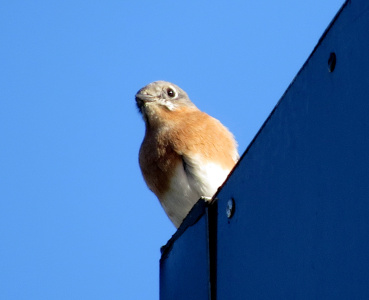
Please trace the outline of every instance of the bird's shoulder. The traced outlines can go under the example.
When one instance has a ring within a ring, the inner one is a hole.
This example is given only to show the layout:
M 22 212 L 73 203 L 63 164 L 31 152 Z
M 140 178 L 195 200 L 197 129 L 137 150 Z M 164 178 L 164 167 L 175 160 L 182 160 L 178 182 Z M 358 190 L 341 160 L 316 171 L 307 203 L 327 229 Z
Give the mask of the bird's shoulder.
M 170 140 L 174 150 L 178 153 L 183 156 L 185 160 L 192 157 L 199 157 L 205 161 L 214 161 L 221 165 L 226 169 L 231 169 L 238 158 L 237 144 L 231 132 L 218 120 L 199 110 L 183 111 L 181 114 L 173 115 L 173 121 L 171 125 L 171 129 L 168 132 L 167 138 Z

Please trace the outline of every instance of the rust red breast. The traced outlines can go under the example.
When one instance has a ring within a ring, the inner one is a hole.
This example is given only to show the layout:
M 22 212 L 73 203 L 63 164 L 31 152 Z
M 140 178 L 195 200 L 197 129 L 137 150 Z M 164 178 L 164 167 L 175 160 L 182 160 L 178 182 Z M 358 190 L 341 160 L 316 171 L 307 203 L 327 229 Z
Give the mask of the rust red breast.
M 186 107 L 173 111 L 168 110 L 157 107 L 154 118 L 146 128 L 146 134 L 140 149 L 139 162 L 145 180 L 149 188 L 156 194 L 172 222 L 178 227 L 191 208 L 201 196 L 212 197 L 216 190 L 224 181 L 238 159 L 237 146 L 233 136 L 220 122 L 194 107 L 186 108 Z

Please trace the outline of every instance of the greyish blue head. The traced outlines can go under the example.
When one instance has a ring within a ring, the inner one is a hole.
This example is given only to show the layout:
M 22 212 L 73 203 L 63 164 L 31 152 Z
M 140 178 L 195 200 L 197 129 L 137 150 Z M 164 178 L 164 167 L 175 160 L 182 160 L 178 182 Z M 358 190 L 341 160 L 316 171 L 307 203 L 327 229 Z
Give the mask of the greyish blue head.
M 138 91 L 135 97 L 137 106 L 140 112 L 143 114 L 144 118 L 148 118 L 158 109 L 164 109 L 168 111 L 174 111 L 185 107 L 189 107 L 196 108 L 196 107 L 190 100 L 187 94 L 180 88 L 176 85 L 172 83 L 164 81 L 156 81 L 147 85 Z

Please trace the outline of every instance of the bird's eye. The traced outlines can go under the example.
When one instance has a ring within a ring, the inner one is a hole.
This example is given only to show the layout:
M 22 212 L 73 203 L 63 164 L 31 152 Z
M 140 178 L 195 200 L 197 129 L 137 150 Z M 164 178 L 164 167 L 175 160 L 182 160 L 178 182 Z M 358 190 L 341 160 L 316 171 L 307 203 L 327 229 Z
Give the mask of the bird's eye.
M 171 88 L 168 88 L 167 91 L 167 93 L 170 98 L 174 98 L 176 95 L 175 91 Z

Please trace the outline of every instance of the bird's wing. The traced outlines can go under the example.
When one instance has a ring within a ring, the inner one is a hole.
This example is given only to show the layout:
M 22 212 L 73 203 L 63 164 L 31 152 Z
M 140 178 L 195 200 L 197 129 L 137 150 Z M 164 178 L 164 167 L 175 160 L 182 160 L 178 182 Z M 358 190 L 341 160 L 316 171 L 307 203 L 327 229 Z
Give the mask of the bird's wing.
M 178 123 L 175 130 L 173 130 L 171 139 L 174 151 L 182 157 L 183 167 L 191 187 L 202 196 L 211 197 L 223 183 L 236 162 L 238 158 L 237 145 L 232 134 L 219 121 L 200 111 L 191 111 L 191 113 L 185 115 Z
M 212 162 L 207 162 L 203 160 L 200 156 L 193 155 L 189 156 L 184 154 L 182 157 L 183 167 L 187 177 L 190 186 L 194 190 L 201 196 L 206 197 L 212 197 L 220 186 L 221 186 L 229 174 L 230 170 L 222 168 L 222 166 L 216 163 Z

